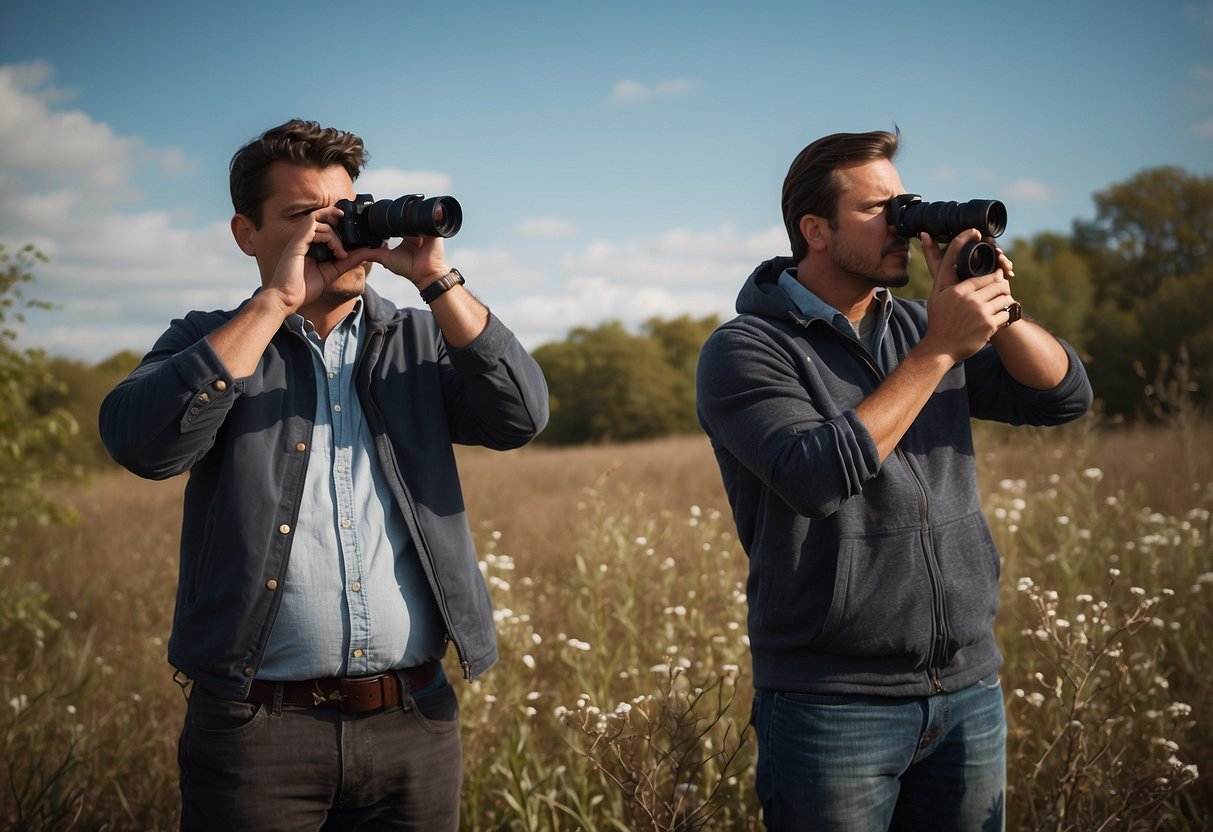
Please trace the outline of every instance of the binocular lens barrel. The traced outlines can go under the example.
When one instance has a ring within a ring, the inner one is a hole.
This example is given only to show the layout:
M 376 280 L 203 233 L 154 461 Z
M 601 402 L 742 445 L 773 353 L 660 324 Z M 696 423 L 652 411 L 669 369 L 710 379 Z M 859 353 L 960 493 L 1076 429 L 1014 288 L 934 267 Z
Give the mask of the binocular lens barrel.
M 960 203 L 954 201 L 926 202 L 914 200 L 898 206 L 895 225 L 900 236 L 909 237 L 916 236 L 924 231 L 939 240 L 949 239 L 964 230 L 971 228 L 977 229 L 983 236 L 998 237 L 1006 230 L 1007 212 L 1004 204 L 997 200 L 976 200 Z
M 995 270 L 997 262 L 997 252 L 993 246 L 983 241 L 979 241 L 968 244 L 959 253 L 957 261 L 957 274 L 962 279 L 991 273 Z
M 369 207 L 366 214 L 368 229 L 375 235 L 382 238 L 419 236 L 452 237 L 458 232 L 462 223 L 462 209 L 455 197 L 445 196 L 426 198 L 410 195 L 391 200 L 379 200 Z

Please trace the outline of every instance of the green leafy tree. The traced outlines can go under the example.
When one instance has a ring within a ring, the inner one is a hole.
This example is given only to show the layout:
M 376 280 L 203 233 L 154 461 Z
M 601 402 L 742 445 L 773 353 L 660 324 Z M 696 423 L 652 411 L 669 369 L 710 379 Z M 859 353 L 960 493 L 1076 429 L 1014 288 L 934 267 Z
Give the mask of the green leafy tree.
M 12 256 L 0 244 L 0 551 L 11 551 L 11 537 L 19 524 L 25 522 L 47 523 L 67 518 L 71 513 L 46 494 L 45 483 L 77 475 L 80 469 L 67 451 L 78 424 L 64 408 L 41 411 L 31 399 L 40 391 L 55 388 L 60 384 L 50 371 L 45 354 L 40 350 L 18 348 L 16 326 L 24 322 L 24 310 L 47 307 L 46 303 L 26 299 L 24 290 L 33 280 L 32 265 L 46 259 L 29 245 Z
M 73 456 L 82 467 L 91 470 L 110 467 L 114 465 L 95 428 L 102 399 L 139 363 L 140 355 L 130 351 L 122 351 L 99 363 L 93 364 L 62 357 L 53 357 L 47 360 L 47 368 L 53 377 L 50 385 L 39 389 L 31 394 L 31 405 L 38 413 L 65 412 L 84 428 L 76 434 L 71 444 Z
M 629 334 L 619 322 L 609 322 L 594 328 L 576 327 L 565 341 L 544 345 L 535 350 L 534 357 L 543 369 L 549 388 L 551 419 L 540 441 L 556 444 L 638 440 L 675 433 L 687 425 L 684 376 L 670 364 L 658 339 Z
M 1178 276 L 1198 274 L 1205 270 L 1213 256 L 1213 175 L 1197 176 L 1176 167 L 1160 167 L 1142 171 L 1125 181 L 1093 195 L 1098 217 L 1092 222 L 1077 221 L 1074 226 L 1075 247 L 1088 258 L 1099 277 L 1101 292 L 1121 308 L 1130 309 L 1139 299 L 1151 296 L 1165 280 Z
M 695 377 L 699 354 L 703 344 L 719 324 L 719 318 L 713 315 L 698 319 L 683 316 L 670 320 L 652 318 L 645 323 L 644 332 L 660 346 L 666 362 L 678 373 L 673 392 L 680 404 L 677 421 L 670 432 L 686 433 L 699 430 L 695 409 Z
M 1213 284 L 1213 175 L 1197 176 L 1174 167 L 1148 169 L 1093 196 L 1098 212 L 1095 221 L 1074 223 L 1073 249 L 1087 261 L 1095 284 L 1097 301 L 1087 317 L 1089 368 L 1095 392 L 1113 413 L 1135 413 L 1143 404 L 1142 376 L 1150 380 L 1172 359 L 1186 353 L 1194 402 L 1207 403 L 1213 378 L 1213 321 L 1208 313 Z
M 1094 292 L 1089 263 L 1074 249 L 1071 239 L 1063 235 L 1046 231 L 1032 238 L 1015 240 L 1006 251 L 1014 264 L 1013 293 L 1023 306 L 1025 312 L 1055 334 L 1065 339 L 1081 351 L 1085 348 L 1087 337 L 1086 321 L 1090 311 Z
M 926 264 L 920 241 L 916 239 L 910 240 L 911 258 L 909 268 L 909 282 L 905 287 L 895 290 L 895 294 L 908 299 L 919 300 L 927 298 L 933 285 L 933 279 Z

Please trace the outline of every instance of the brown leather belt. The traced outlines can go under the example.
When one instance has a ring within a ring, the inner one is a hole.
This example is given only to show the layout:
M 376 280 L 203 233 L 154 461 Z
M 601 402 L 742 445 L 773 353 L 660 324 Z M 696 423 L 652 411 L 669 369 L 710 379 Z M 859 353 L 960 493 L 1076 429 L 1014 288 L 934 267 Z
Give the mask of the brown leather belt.
M 368 677 L 352 678 L 332 678 L 303 681 L 277 682 L 265 680 L 253 680 L 246 700 L 272 705 L 275 701 L 277 688 L 281 685 L 281 704 L 339 708 L 343 713 L 354 714 L 393 707 L 400 704 L 406 693 L 421 690 L 437 678 L 440 667 L 438 660 L 432 660 L 421 665 Z M 407 690 L 402 690 L 401 676 L 407 684 Z

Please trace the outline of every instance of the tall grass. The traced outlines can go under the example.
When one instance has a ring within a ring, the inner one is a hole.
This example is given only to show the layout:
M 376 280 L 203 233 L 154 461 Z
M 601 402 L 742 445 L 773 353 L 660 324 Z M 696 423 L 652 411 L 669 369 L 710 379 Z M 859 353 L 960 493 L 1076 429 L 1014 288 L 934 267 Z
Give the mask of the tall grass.
M 465 743 L 464 829 L 760 829 L 752 783 L 755 748 L 748 722 L 751 693 L 745 622 L 745 565 L 706 440 L 690 437 L 626 446 L 459 453 L 465 489 L 484 569 L 497 606 L 502 661 L 476 683 L 459 682 Z M 1213 826 L 1211 652 L 1213 573 L 1209 560 L 1213 490 L 1213 426 L 1197 421 L 1182 430 L 1108 428 L 1093 419 L 1058 431 L 979 429 L 980 463 L 988 515 L 1004 556 L 1003 605 L 998 626 L 1009 718 L 1009 829 L 1203 829 Z M 30 528 L 23 548 L 0 558 L 0 717 L 4 761 L 0 829 L 168 829 L 176 826 L 176 741 L 185 702 L 164 659 L 174 591 L 181 483 L 147 483 L 113 472 L 63 497 L 75 503 L 84 521 L 73 529 Z

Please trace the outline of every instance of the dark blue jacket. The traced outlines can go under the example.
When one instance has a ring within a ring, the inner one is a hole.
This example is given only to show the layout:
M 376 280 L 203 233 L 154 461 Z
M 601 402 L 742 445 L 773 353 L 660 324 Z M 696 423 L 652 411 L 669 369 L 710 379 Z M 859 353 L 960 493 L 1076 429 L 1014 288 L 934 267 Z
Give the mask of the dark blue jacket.
M 892 454 L 881 464 L 873 438 L 856 416 L 855 407 L 886 378 L 864 345 L 823 318 L 803 319 L 776 280 L 793 262 L 786 256 L 762 263 L 742 288 L 737 304 L 740 316 L 720 326 L 702 348 L 697 377 L 697 409 L 719 464 L 741 542 L 749 557 L 749 632 L 756 688 L 826 694 L 922 695 L 970 686 L 997 668 L 1001 660 L 992 632 L 998 601 L 999 558 L 979 503 L 970 417 L 1020 424 L 1049 425 L 1075 419 L 1089 408 L 1093 396 L 1084 369 L 1069 345 L 1069 373 L 1054 390 L 1036 391 L 1014 382 L 990 345 L 950 370 Z M 927 326 L 925 303 L 895 299 L 883 350 L 890 372 L 921 339 Z
M 101 435 L 114 460 L 141 476 L 158 480 L 189 471 L 184 501 L 178 592 L 168 658 L 171 664 L 218 695 L 242 700 L 259 668 L 281 598 L 301 496 L 316 407 L 314 375 L 308 346 L 283 328 L 270 343 L 253 375 L 234 380 L 204 337 L 235 316 L 236 311 L 193 313 L 174 321 L 137 368 L 106 397 L 100 412 Z M 541 370 L 508 329 L 492 316 L 485 331 L 465 349 L 449 349 L 429 311 L 397 308 L 368 288 L 364 296 L 367 334 L 356 368 L 358 389 L 379 456 L 466 675 L 474 679 L 498 658 L 491 602 L 477 562 L 458 477 L 452 443 L 477 444 L 501 450 L 521 446 L 538 434 L 548 419 L 547 389 Z

